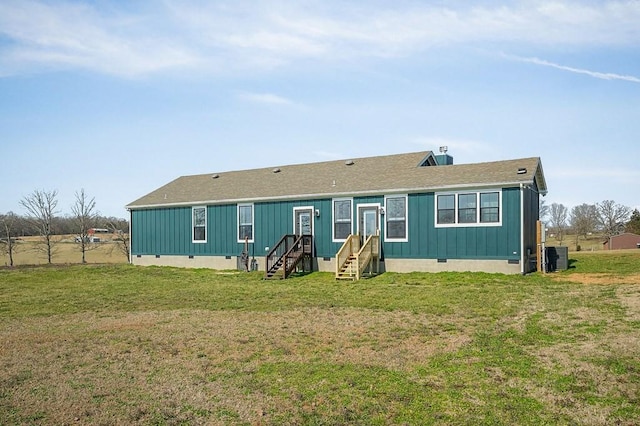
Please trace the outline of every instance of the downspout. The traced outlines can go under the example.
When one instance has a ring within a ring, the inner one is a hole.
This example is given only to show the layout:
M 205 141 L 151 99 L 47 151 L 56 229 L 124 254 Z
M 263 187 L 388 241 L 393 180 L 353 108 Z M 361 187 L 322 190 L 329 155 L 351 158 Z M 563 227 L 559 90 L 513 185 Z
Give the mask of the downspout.
M 524 184 L 520 182 L 520 227 L 521 231 L 520 242 L 520 246 L 521 255 L 520 253 L 521 262 L 520 260 L 521 268 L 521 274 L 523 275 L 525 274 L 525 258 L 524 235 L 525 230 L 524 227 Z

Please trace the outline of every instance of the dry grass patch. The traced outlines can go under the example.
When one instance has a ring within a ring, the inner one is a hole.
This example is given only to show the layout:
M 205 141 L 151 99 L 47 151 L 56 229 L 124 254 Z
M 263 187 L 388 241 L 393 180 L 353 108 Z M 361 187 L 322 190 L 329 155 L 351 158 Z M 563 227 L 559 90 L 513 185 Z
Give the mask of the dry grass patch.
M 21 413 L 23 419 L 46 419 L 47 424 L 66 424 L 78 422 L 99 424 L 158 421 L 160 417 L 168 423 L 256 422 L 290 402 L 262 392 L 253 382 L 252 376 L 263 364 L 302 363 L 349 364 L 387 369 L 408 371 L 437 354 L 457 351 L 472 338 L 459 332 L 447 333 L 437 324 L 443 320 L 422 314 L 377 312 L 361 309 L 301 309 L 273 313 L 192 311 L 136 312 L 105 316 L 87 313 L 6 321 L 1 328 L 2 347 L 0 360 L 4 375 L 1 388 L 11 390 L 11 397 L 3 402 Z
M 128 259 L 121 250 L 117 241 L 113 240 L 114 236 L 109 234 L 99 243 L 92 243 L 87 245 L 86 256 L 86 262 L 90 264 L 110 264 L 127 263 Z M 14 266 L 33 265 L 43 265 L 48 263 L 47 255 L 41 243 L 39 237 L 22 237 L 15 246 L 14 261 Z M 79 264 L 82 260 L 80 245 L 74 242 L 74 236 L 54 236 L 54 246 L 52 260 L 52 264 Z M 0 255 L 0 264 L 8 267 L 9 261 L 9 257 L 4 253 Z

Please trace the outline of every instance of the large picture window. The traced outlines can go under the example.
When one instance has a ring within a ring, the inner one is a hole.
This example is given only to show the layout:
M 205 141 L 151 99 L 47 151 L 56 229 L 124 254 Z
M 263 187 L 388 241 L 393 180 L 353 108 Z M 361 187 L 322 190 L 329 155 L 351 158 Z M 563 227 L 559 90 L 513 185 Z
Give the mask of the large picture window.
M 344 241 L 352 232 L 352 217 L 353 213 L 352 204 L 352 199 L 335 199 L 333 202 L 333 241 Z
M 206 211 L 206 207 L 192 207 L 192 242 L 197 243 L 202 243 L 206 242 L 206 228 L 207 222 Z
M 479 191 L 475 192 L 451 193 L 436 194 L 436 227 L 459 226 L 497 226 L 501 225 L 501 191 Z
M 397 196 L 391 196 L 385 197 L 385 219 L 386 223 L 385 230 L 385 241 L 407 241 L 407 196 L 403 195 Z
M 244 242 L 247 237 L 249 242 L 253 242 L 254 236 L 254 213 L 253 204 L 239 204 L 238 207 L 238 242 Z

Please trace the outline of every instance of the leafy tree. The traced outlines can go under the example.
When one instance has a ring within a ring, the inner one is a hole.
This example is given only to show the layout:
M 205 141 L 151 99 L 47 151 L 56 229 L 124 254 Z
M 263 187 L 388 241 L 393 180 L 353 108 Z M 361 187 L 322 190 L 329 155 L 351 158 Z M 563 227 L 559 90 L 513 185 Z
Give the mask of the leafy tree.
M 550 223 L 555 231 L 559 245 L 562 245 L 567 224 L 568 210 L 563 204 L 556 203 L 552 203 L 549 210 Z
M 0 238 L 0 242 L 2 246 L 2 251 L 9 257 L 9 266 L 14 267 L 14 261 L 13 256 L 17 249 L 16 240 L 17 235 L 16 234 L 17 225 L 19 217 L 14 212 L 9 212 L 5 215 L 0 215 L 0 231 L 2 234 L 2 238 Z
M 620 234 L 629 218 L 632 210 L 628 207 L 623 205 L 617 204 L 612 200 L 606 200 L 596 204 L 598 216 L 598 220 L 604 236 L 607 240 L 612 236 Z
M 36 232 L 41 237 L 41 241 L 47 256 L 48 263 L 51 265 L 54 248 L 56 242 L 52 237 L 54 234 L 52 226 L 54 218 L 56 214 L 57 200 L 57 190 L 50 191 L 40 190 L 36 190 L 31 194 L 26 196 L 20 201 L 20 205 L 26 209 L 28 220 Z
M 77 235 L 76 241 L 79 245 L 82 256 L 82 264 L 86 263 L 86 252 L 90 246 L 90 237 L 89 230 L 94 227 L 97 221 L 98 215 L 95 209 L 96 205 L 95 198 L 89 199 L 83 188 L 80 191 L 75 193 L 76 201 L 71 207 L 72 215 Z
M 570 220 L 572 228 L 576 235 L 576 250 L 579 250 L 579 237 L 584 236 L 585 237 L 596 229 L 598 222 L 598 212 L 595 205 L 586 204 L 582 204 L 572 208 Z
M 634 233 L 636 234 L 640 234 L 640 212 L 638 209 L 634 209 L 632 213 L 631 214 L 629 221 L 627 223 L 625 228 L 626 232 Z

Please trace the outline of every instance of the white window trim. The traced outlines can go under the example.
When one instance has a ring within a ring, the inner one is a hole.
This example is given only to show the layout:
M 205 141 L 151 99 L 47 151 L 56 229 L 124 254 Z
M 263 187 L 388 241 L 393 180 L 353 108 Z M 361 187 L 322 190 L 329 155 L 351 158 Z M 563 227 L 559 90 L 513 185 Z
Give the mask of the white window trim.
M 332 242 L 345 242 L 347 238 L 343 239 L 337 239 L 335 235 L 335 202 L 340 201 L 350 201 L 350 234 L 354 233 L 353 232 L 353 207 L 354 205 L 353 198 L 332 198 L 331 209 L 332 213 L 331 218 Z
M 408 202 L 408 194 L 394 194 L 392 195 L 388 195 L 384 197 L 385 214 L 383 222 L 384 222 L 384 238 L 385 242 L 409 242 L 409 220 L 408 216 L 409 211 Z M 396 238 L 388 237 L 387 232 L 388 227 L 387 224 L 387 216 L 389 212 L 387 208 L 387 198 L 404 198 L 405 202 L 405 238 Z
M 311 210 L 311 232 L 312 240 L 315 240 L 315 218 L 316 210 L 314 206 L 300 206 L 293 208 L 293 221 L 292 226 L 293 234 L 296 234 L 297 231 L 296 226 L 296 215 L 297 211 L 302 211 Z M 312 257 L 315 257 L 315 244 L 312 244 Z
M 356 233 L 362 236 L 362 231 L 360 228 L 360 219 L 361 209 L 365 209 L 376 208 L 377 210 L 377 216 L 376 220 L 377 224 L 377 234 L 380 235 L 381 217 L 381 207 L 380 203 L 363 203 L 357 205 L 356 228 Z
M 497 227 L 502 226 L 503 208 L 502 189 L 490 189 L 485 190 L 466 190 L 455 192 L 436 192 L 434 195 L 434 224 L 435 228 L 477 227 Z M 487 193 L 495 193 L 498 192 L 498 205 L 499 213 L 497 222 L 480 222 L 480 212 L 481 208 L 480 203 L 480 194 Z M 476 222 L 472 223 L 458 223 L 458 195 L 463 195 L 466 194 L 476 194 Z M 442 195 L 454 195 L 454 213 L 455 223 L 441 224 L 438 223 L 438 196 Z
M 315 212 L 315 207 L 313 206 L 299 206 L 293 208 L 293 217 L 292 226 L 293 234 L 296 234 L 297 229 L 296 228 L 296 217 L 297 211 L 302 211 L 311 210 L 311 231 L 312 231 L 311 235 L 314 236 L 315 228 L 314 224 Z
M 251 207 L 251 217 L 252 237 L 247 241 L 250 243 L 254 243 L 256 229 L 255 231 L 255 220 L 254 203 L 242 203 L 237 205 L 237 230 L 236 228 L 237 236 L 237 243 L 244 243 L 246 240 L 240 238 L 240 225 L 241 227 L 240 218 L 240 211 L 241 207 Z
M 192 243 L 196 244 L 200 244 L 208 242 L 207 241 L 208 234 L 207 221 L 207 206 L 192 206 L 192 216 L 191 214 L 192 224 L 191 229 Z M 205 239 L 203 240 L 195 240 L 194 237 L 194 229 L 196 225 L 195 226 L 194 219 L 194 211 L 197 209 L 204 209 L 205 213 L 204 217 Z

